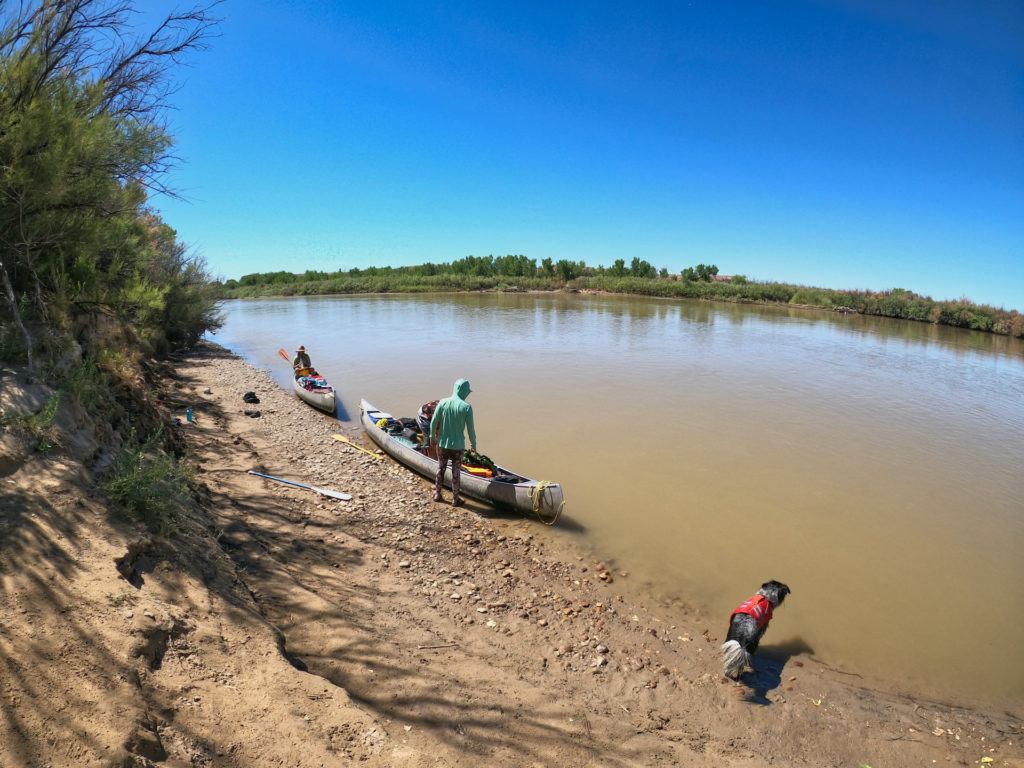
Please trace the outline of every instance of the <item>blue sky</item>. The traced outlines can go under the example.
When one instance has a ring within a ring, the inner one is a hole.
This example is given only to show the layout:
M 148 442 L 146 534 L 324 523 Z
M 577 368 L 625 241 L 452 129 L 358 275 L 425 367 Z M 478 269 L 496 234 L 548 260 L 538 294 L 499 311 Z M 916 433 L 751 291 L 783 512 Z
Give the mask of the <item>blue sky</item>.
M 330 269 L 449 260 L 467 255 L 515 253 L 602 263 L 639 256 L 673 271 L 698 262 L 718 263 L 722 272 L 842 288 L 910 288 L 940 297 L 961 297 L 1024 309 L 1024 27 L 1024 5 L 1016 2 L 940 2 L 650 3 L 635 9 L 620 3 L 353 3 L 226 0 L 220 36 L 182 72 L 171 119 L 182 163 L 170 180 L 187 200 L 155 200 L 165 217 L 223 278 L 276 269 Z M 146 0 L 144 17 L 173 6 Z

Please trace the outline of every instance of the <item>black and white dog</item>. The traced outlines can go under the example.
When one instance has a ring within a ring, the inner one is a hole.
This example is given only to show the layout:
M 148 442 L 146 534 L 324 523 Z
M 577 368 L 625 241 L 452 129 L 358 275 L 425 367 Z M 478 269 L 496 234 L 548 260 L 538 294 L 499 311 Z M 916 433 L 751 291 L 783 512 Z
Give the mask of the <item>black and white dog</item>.
M 744 672 L 752 671 L 751 657 L 756 651 L 759 643 L 766 630 L 774 609 L 780 606 L 791 590 L 788 586 L 780 582 L 772 580 L 763 584 L 756 594 L 737 607 L 732 613 L 726 641 L 721 647 L 724 655 L 724 675 L 737 680 Z

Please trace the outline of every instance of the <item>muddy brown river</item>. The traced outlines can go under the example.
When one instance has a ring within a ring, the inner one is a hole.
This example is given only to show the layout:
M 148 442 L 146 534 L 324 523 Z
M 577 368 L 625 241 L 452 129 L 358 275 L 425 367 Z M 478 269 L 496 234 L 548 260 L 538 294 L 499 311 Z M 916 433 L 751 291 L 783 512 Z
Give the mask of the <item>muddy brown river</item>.
M 357 420 L 360 397 L 397 415 L 413 415 L 420 402 L 449 395 L 455 377 L 471 379 L 480 450 L 520 473 L 564 484 L 567 524 L 542 535 L 577 537 L 664 598 L 678 597 L 724 625 L 732 608 L 768 578 L 786 581 L 794 592 L 773 622 L 763 647 L 801 649 L 867 682 L 956 703 L 1019 707 L 1024 699 L 1024 613 L 1018 603 L 1024 583 L 1024 342 L 991 335 L 909 322 L 780 308 L 578 295 L 470 294 L 241 300 L 226 303 L 227 324 L 213 339 L 288 383 L 288 370 L 275 351 L 305 343 L 315 365 L 339 390 L 342 420 Z

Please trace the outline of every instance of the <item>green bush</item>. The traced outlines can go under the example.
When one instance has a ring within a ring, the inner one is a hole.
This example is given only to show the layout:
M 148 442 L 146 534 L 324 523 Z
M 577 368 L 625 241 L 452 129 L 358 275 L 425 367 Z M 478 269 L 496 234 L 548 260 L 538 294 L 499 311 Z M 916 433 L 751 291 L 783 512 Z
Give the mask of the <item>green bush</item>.
M 807 287 L 799 287 L 793 294 L 789 302 L 793 304 L 826 308 L 834 307 L 833 300 L 834 293 L 823 289 Z
M 60 391 L 53 393 L 39 410 L 33 413 L 23 414 L 7 414 L 0 422 L 0 431 L 7 429 L 19 432 L 32 438 L 34 451 L 41 453 L 46 453 L 53 447 L 55 436 L 54 426 L 61 399 Z
M 177 460 L 157 447 L 157 436 L 142 444 L 123 448 L 114 461 L 103 482 L 102 486 L 116 506 L 130 518 L 144 524 L 151 531 L 163 536 L 171 535 L 180 527 L 191 499 L 192 469 L 185 463 Z

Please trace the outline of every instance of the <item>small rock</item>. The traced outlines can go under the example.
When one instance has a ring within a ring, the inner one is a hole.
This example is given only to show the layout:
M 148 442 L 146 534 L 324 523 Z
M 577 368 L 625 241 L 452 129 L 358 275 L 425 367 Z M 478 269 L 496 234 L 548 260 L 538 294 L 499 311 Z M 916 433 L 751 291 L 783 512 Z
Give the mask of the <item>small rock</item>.
M 456 601 L 461 600 L 461 595 L 457 592 L 453 592 L 450 596 L 451 599 Z
M 409 568 L 411 564 L 408 560 L 403 560 L 398 563 L 399 568 Z
M 538 625 L 542 627 L 547 627 L 548 623 L 546 619 L 539 619 L 537 622 Z
M 497 622 L 492 619 L 486 622 L 486 626 L 490 628 L 494 628 L 497 627 Z
M 483 614 L 488 612 L 488 608 L 480 606 L 476 610 L 477 612 Z
M 595 649 L 598 654 L 607 654 L 609 650 L 605 645 L 599 644 Z

